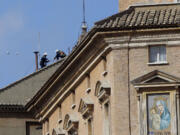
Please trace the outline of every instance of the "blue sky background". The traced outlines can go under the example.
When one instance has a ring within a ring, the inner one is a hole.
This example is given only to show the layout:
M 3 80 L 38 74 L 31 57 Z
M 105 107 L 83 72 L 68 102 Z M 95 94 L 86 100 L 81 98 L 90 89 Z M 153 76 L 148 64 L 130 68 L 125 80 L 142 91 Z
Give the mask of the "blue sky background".
M 52 61 L 55 54 L 55 50 L 58 49 L 64 50 L 67 54 L 68 50 L 68 47 L 72 48 L 76 43 L 81 30 L 82 14 L 82 0 L 1 0 L 0 3 L 0 70 L 0 88 L 4 87 L 9 84 L 14 82 L 31 73 L 35 71 L 35 60 L 33 52 L 38 49 L 38 32 L 40 32 L 40 51 L 42 55 L 45 50 L 48 54 L 48 58 Z M 109 16 L 118 12 L 118 0 L 86 0 L 86 20 L 88 24 L 89 29 L 93 26 L 94 22 L 98 21 Z

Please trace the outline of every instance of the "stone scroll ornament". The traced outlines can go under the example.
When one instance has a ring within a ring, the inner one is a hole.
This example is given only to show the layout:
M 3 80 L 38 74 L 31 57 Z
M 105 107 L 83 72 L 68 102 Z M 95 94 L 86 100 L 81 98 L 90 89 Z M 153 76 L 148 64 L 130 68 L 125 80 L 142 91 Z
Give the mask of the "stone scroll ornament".
M 169 94 L 151 94 L 153 95 L 148 95 L 147 101 L 148 103 L 148 135 L 171 135 L 171 120 L 170 103 L 170 99 Z

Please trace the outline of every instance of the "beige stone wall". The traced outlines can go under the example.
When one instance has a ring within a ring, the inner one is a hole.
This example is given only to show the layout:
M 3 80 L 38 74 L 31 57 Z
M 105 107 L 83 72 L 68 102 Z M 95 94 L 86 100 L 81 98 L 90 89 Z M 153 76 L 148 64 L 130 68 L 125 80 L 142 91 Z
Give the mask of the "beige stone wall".
M 62 119 L 63 119 L 62 123 L 58 123 L 59 118 L 60 119 L 59 113 L 59 109 L 58 106 L 54 112 L 53 112 L 49 118 L 49 131 L 50 135 L 52 134 L 53 129 L 59 127 L 62 129 L 63 127 L 64 122 L 64 118 L 66 114 L 75 114 L 79 120 L 79 126 L 78 131 L 79 135 L 84 135 L 88 134 L 87 127 L 87 120 L 83 119 L 81 113 L 79 112 L 78 111 L 81 98 L 89 97 L 93 100 L 94 104 L 93 123 L 93 135 L 100 135 L 104 134 L 103 131 L 103 118 L 104 112 L 103 107 L 99 102 L 99 101 L 95 95 L 95 88 L 97 81 L 101 81 L 101 82 L 109 80 L 111 80 L 110 77 L 112 74 L 111 67 L 111 63 L 109 63 L 111 58 L 110 53 L 107 57 L 107 68 L 108 74 L 105 76 L 101 75 L 104 71 L 104 65 L 102 60 L 98 63 L 94 69 L 90 72 L 90 85 L 91 91 L 90 93 L 86 93 L 87 87 L 88 89 L 88 83 L 87 85 L 88 80 L 87 77 L 83 80 L 81 82 L 76 88 L 75 91 L 75 104 L 76 106 L 73 110 L 71 107 L 73 103 L 72 98 L 72 94 L 69 94 L 62 103 L 61 105 L 62 113 Z M 46 135 L 47 131 L 46 127 L 47 123 L 45 121 L 43 127 L 46 129 L 42 130 L 45 132 L 42 134 Z
M 113 70 L 113 78 L 112 82 L 113 82 L 112 88 L 111 92 L 112 91 L 111 97 L 112 97 L 111 103 L 112 109 L 111 115 L 112 119 L 112 127 L 113 135 L 117 135 L 120 133 L 122 133 L 122 135 L 126 134 L 128 135 L 129 133 L 129 118 L 128 111 L 129 113 L 128 106 L 128 75 L 127 77 L 128 70 L 127 66 L 128 62 L 127 52 L 128 53 L 127 49 L 122 49 L 120 50 L 113 50 L 112 53 L 112 69 L 110 70 Z
M 26 135 L 26 122 L 29 121 L 27 122 L 32 121 L 30 122 L 35 121 L 31 119 L 15 118 L 0 118 L 0 135 Z M 36 130 L 36 127 L 38 126 L 32 126 L 34 127 L 30 127 L 30 135 L 37 135 L 41 134 L 41 130 Z

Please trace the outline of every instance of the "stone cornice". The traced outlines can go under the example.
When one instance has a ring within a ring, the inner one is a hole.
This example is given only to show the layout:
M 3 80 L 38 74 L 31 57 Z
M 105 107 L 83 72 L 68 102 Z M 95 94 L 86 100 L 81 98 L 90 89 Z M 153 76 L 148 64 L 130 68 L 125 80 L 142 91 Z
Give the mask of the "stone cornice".
M 123 36 L 111 38 L 105 38 L 105 42 L 106 42 L 114 49 L 118 49 L 130 47 L 128 48 L 135 48 L 146 47 L 150 45 L 165 45 L 170 47 L 173 46 L 180 46 L 180 33 L 174 32 L 171 33 L 171 32 L 165 34 L 163 33 L 153 33 L 153 35 L 148 33 L 144 33 L 143 35 L 137 32 L 136 34 L 131 34 Z M 131 40 L 130 43 L 128 42 L 129 38 Z

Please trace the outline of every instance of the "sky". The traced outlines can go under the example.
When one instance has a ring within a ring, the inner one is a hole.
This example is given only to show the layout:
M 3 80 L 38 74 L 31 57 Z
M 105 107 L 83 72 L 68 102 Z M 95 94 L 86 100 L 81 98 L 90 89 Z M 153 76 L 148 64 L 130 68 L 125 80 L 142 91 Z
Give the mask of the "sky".
M 0 0 L 0 70 L 0 89 L 34 72 L 35 72 L 35 57 L 33 52 L 39 50 L 41 56 L 44 52 L 48 52 L 48 58 L 52 61 L 48 64 L 53 64 L 53 58 L 55 54 L 55 50 L 58 49 L 62 50 L 67 53 L 68 52 L 68 48 L 72 48 L 76 43 L 81 32 L 82 14 L 82 0 Z M 97 20 L 98 21 L 114 14 L 118 12 L 118 0 L 85 0 L 86 10 L 86 21 L 88 26 L 89 31 Z M 38 36 L 40 32 L 40 41 Z

